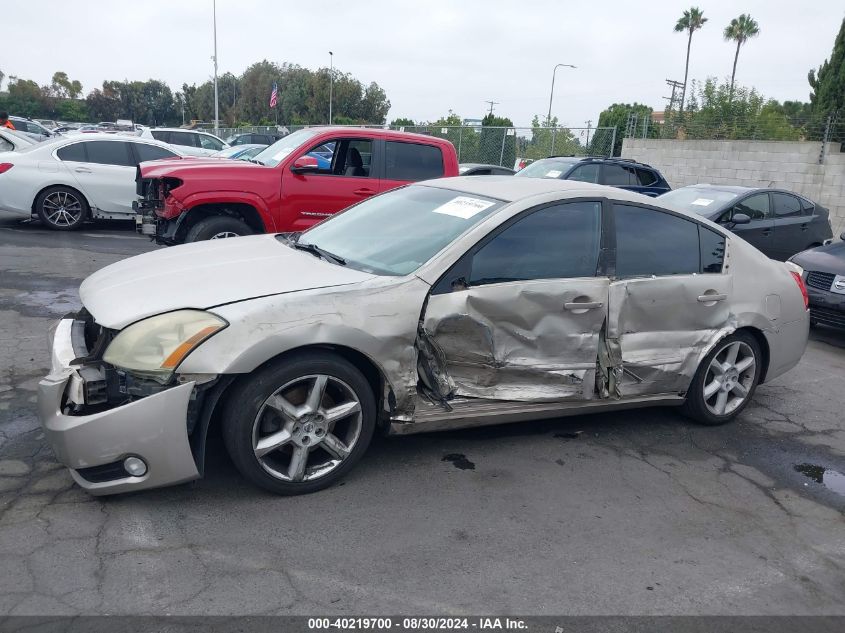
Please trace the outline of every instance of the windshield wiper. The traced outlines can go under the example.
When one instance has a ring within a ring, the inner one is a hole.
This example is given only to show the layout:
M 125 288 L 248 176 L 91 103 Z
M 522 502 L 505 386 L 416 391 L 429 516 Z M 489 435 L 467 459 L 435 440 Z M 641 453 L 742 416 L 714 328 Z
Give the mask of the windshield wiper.
M 346 266 L 346 260 L 311 243 L 305 243 L 298 241 L 294 241 L 290 242 L 291 246 L 299 250 L 302 250 L 310 253 L 316 256 L 339 265 Z

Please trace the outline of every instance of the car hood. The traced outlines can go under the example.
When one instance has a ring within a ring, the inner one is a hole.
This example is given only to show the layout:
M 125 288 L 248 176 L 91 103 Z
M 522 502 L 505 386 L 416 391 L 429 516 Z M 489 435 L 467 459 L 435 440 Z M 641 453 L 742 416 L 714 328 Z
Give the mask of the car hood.
M 178 159 L 164 159 L 140 163 L 141 178 L 157 178 L 194 172 L 213 173 L 217 170 L 229 177 L 233 174 L 244 173 L 249 169 L 253 174 L 255 170 L 268 169 L 264 166 L 246 161 L 223 160 L 219 158 L 203 157 L 187 157 Z
M 840 241 L 824 246 L 818 247 L 801 252 L 791 258 L 791 260 L 806 270 L 825 272 L 842 275 L 845 275 L 845 242 Z
M 305 252 L 295 250 L 281 242 L 272 234 L 200 242 L 166 248 L 126 259 L 102 269 L 86 278 L 79 289 L 82 303 L 100 325 L 113 329 L 120 329 L 142 318 L 182 308 L 208 309 L 215 306 L 269 295 L 355 284 L 371 279 L 374 275 L 332 264 Z

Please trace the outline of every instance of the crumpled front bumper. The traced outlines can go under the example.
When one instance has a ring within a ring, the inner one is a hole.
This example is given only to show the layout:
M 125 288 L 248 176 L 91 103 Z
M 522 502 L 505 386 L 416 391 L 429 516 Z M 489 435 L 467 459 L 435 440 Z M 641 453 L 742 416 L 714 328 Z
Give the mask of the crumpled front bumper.
M 62 412 L 68 402 L 79 402 L 80 394 L 84 392 L 84 379 L 72 363 L 74 356 L 71 333 L 74 320 L 65 318 L 56 328 L 51 349 L 53 367 L 51 373 L 40 381 L 38 391 L 38 410 L 45 436 L 59 461 L 68 467 L 75 481 L 90 493 L 98 495 L 139 490 L 185 482 L 200 477 L 190 448 L 187 431 L 187 412 L 195 382 L 187 382 L 123 405 L 111 408 L 95 407 L 90 414 L 68 415 Z M 141 477 L 119 472 L 122 461 L 131 456 L 140 457 L 148 467 Z M 107 481 L 86 479 L 87 469 L 104 466 L 116 465 Z

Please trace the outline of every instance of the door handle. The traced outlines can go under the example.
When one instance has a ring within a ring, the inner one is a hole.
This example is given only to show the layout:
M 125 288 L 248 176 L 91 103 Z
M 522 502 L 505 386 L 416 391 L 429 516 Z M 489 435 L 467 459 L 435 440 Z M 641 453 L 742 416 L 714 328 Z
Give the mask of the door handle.
M 74 169 L 74 171 L 78 173 L 92 173 L 91 169 L 80 167 Z
M 772 229 L 770 228 L 766 228 L 768 229 L 764 229 L 762 233 L 766 236 L 770 235 L 772 233 Z
M 373 195 L 378 192 L 374 190 L 367 188 L 360 188 L 353 191 L 354 195 L 364 196 L 368 196 Z
M 603 307 L 603 302 L 566 302 L 563 307 L 567 310 L 586 310 L 595 309 Z
M 703 303 L 708 303 L 713 302 L 722 301 L 727 299 L 727 294 L 715 293 L 711 294 L 705 294 L 698 296 L 697 301 Z

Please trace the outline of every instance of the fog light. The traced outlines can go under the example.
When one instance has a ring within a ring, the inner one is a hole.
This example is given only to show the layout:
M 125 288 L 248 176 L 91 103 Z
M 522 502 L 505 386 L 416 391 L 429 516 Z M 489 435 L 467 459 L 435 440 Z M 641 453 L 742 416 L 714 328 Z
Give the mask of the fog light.
M 128 457 L 123 461 L 123 466 L 127 473 L 133 476 L 143 476 L 147 471 L 147 466 L 141 458 L 135 457 Z

